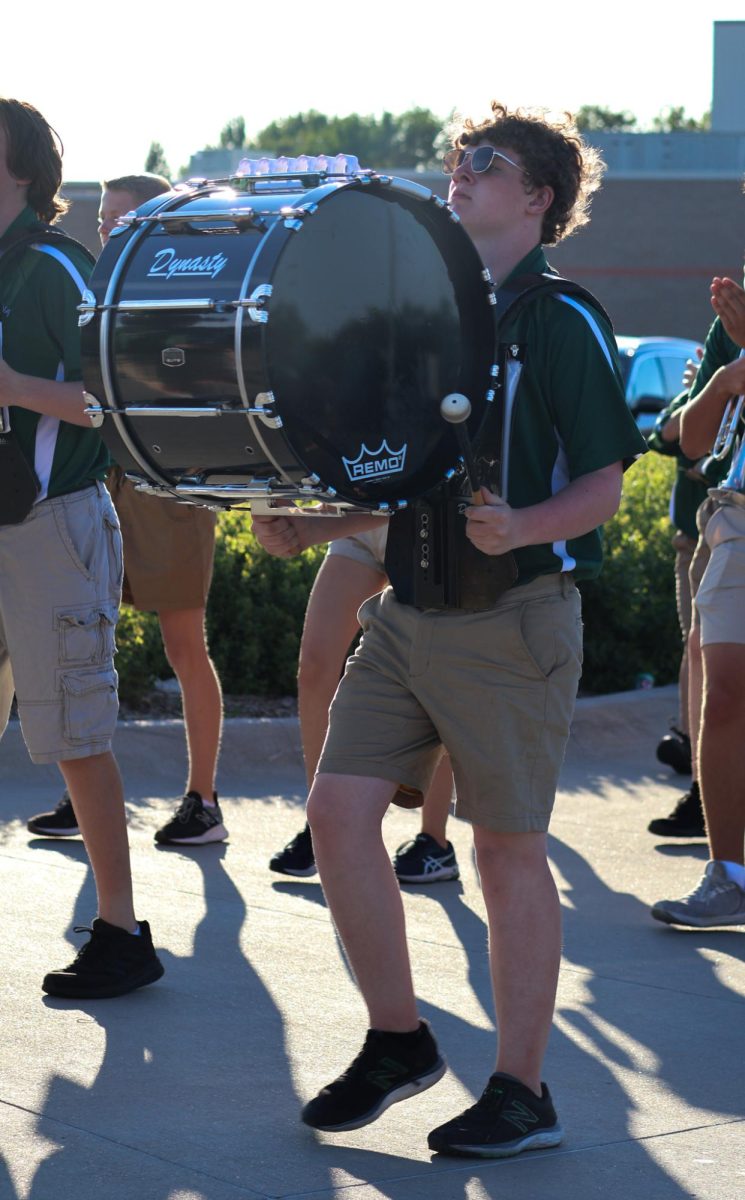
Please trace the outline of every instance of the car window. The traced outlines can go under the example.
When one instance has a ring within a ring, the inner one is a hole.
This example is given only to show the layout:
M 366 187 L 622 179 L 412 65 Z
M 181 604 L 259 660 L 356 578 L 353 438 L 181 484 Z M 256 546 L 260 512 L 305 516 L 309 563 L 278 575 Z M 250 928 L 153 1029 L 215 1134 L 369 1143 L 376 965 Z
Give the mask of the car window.
M 688 356 L 680 354 L 669 354 L 660 358 L 660 365 L 664 376 L 666 399 L 671 400 L 683 390 L 682 378 Z
M 627 387 L 627 401 L 632 410 L 636 401 L 643 397 L 654 397 L 664 402 L 667 396 L 665 380 L 660 365 L 660 361 L 655 355 L 646 355 L 637 359 L 632 366 Z

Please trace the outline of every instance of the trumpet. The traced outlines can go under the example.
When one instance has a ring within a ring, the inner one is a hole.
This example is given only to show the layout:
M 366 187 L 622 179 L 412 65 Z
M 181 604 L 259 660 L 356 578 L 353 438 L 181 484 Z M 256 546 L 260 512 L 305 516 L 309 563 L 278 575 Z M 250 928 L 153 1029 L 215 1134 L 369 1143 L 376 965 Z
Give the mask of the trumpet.
M 725 459 L 730 452 L 736 436 L 745 401 L 745 394 L 738 397 L 731 397 L 728 401 L 709 457 L 717 461 Z

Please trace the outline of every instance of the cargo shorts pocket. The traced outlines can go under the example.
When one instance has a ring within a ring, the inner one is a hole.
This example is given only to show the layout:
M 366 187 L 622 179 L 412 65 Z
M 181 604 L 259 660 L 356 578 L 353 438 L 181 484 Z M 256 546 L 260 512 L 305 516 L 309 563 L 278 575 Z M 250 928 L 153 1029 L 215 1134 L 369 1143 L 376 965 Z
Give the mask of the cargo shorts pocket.
M 117 678 L 116 671 L 111 667 L 97 670 L 64 672 L 60 678 L 63 693 L 64 729 L 67 740 L 72 743 L 87 743 L 99 741 L 109 741 L 113 736 L 118 713 Z
M 568 667 L 575 669 L 579 675 L 582 663 L 582 627 L 580 606 L 562 598 L 549 601 L 526 603 L 521 608 L 519 614 L 520 641 L 523 652 L 539 677 L 547 680 L 558 670 Z
M 60 634 L 59 661 L 61 665 L 78 662 L 104 664 L 111 663 L 115 649 L 115 628 L 119 610 L 114 603 L 99 603 L 85 608 L 62 609 L 55 612 L 55 627 Z

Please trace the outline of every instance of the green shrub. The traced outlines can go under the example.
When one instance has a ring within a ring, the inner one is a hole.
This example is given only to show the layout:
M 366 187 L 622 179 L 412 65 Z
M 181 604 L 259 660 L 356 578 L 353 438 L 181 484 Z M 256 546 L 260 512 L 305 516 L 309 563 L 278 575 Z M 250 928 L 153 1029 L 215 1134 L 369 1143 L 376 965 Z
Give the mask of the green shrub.
M 166 676 L 170 671 L 163 649 L 158 619 L 154 614 L 140 612 L 128 605 L 123 605 L 121 609 L 116 634 L 117 649 L 116 666 L 119 676 L 119 696 L 123 703 L 136 706 L 152 688 L 155 680 Z
M 626 474 L 621 509 L 603 531 L 605 562 L 601 578 L 581 584 L 585 627 L 585 663 L 581 689 L 588 694 L 630 689 L 639 673 L 652 673 L 659 684 L 676 680 L 681 650 L 675 603 L 673 561 L 668 506 L 674 471 L 673 461 L 649 453 Z M 226 694 L 295 695 L 297 660 L 307 598 L 325 550 L 319 546 L 294 559 L 276 559 L 264 552 L 250 532 L 250 514 L 236 511 L 221 514 L 218 525 L 214 575 L 206 613 L 209 648 Z M 163 653 L 157 617 L 123 607 L 117 634 L 120 693 L 123 700 L 134 705 L 151 689 L 155 680 L 172 674 Z
M 651 673 L 659 685 L 677 680 L 681 651 L 681 637 L 676 611 L 672 530 L 668 514 L 670 493 L 675 473 L 675 461 L 649 452 L 625 474 L 623 499 L 618 514 L 603 528 L 604 564 L 600 578 L 581 583 L 585 632 L 585 659 L 581 686 L 584 693 L 604 693 L 631 689 L 639 673 Z
M 260 547 L 250 531 L 250 516 L 243 512 L 228 512 L 220 516 L 215 557 L 215 566 L 207 613 L 208 642 L 224 691 L 231 694 L 294 695 L 296 690 L 297 661 L 307 599 L 324 553 L 323 548 L 317 547 L 296 558 L 282 559 L 271 557 Z

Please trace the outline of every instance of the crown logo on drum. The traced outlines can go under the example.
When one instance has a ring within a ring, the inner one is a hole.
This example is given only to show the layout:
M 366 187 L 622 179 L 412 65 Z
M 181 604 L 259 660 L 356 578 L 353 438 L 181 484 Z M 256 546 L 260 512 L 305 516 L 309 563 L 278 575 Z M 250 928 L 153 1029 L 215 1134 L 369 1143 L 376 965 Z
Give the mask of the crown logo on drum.
M 357 457 L 353 460 L 342 456 L 342 461 L 350 481 L 354 482 L 382 478 L 403 472 L 407 449 L 406 443 L 397 451 L 392 450 L 384 438 L 377 450 L 371 451 L 364 442 Z

